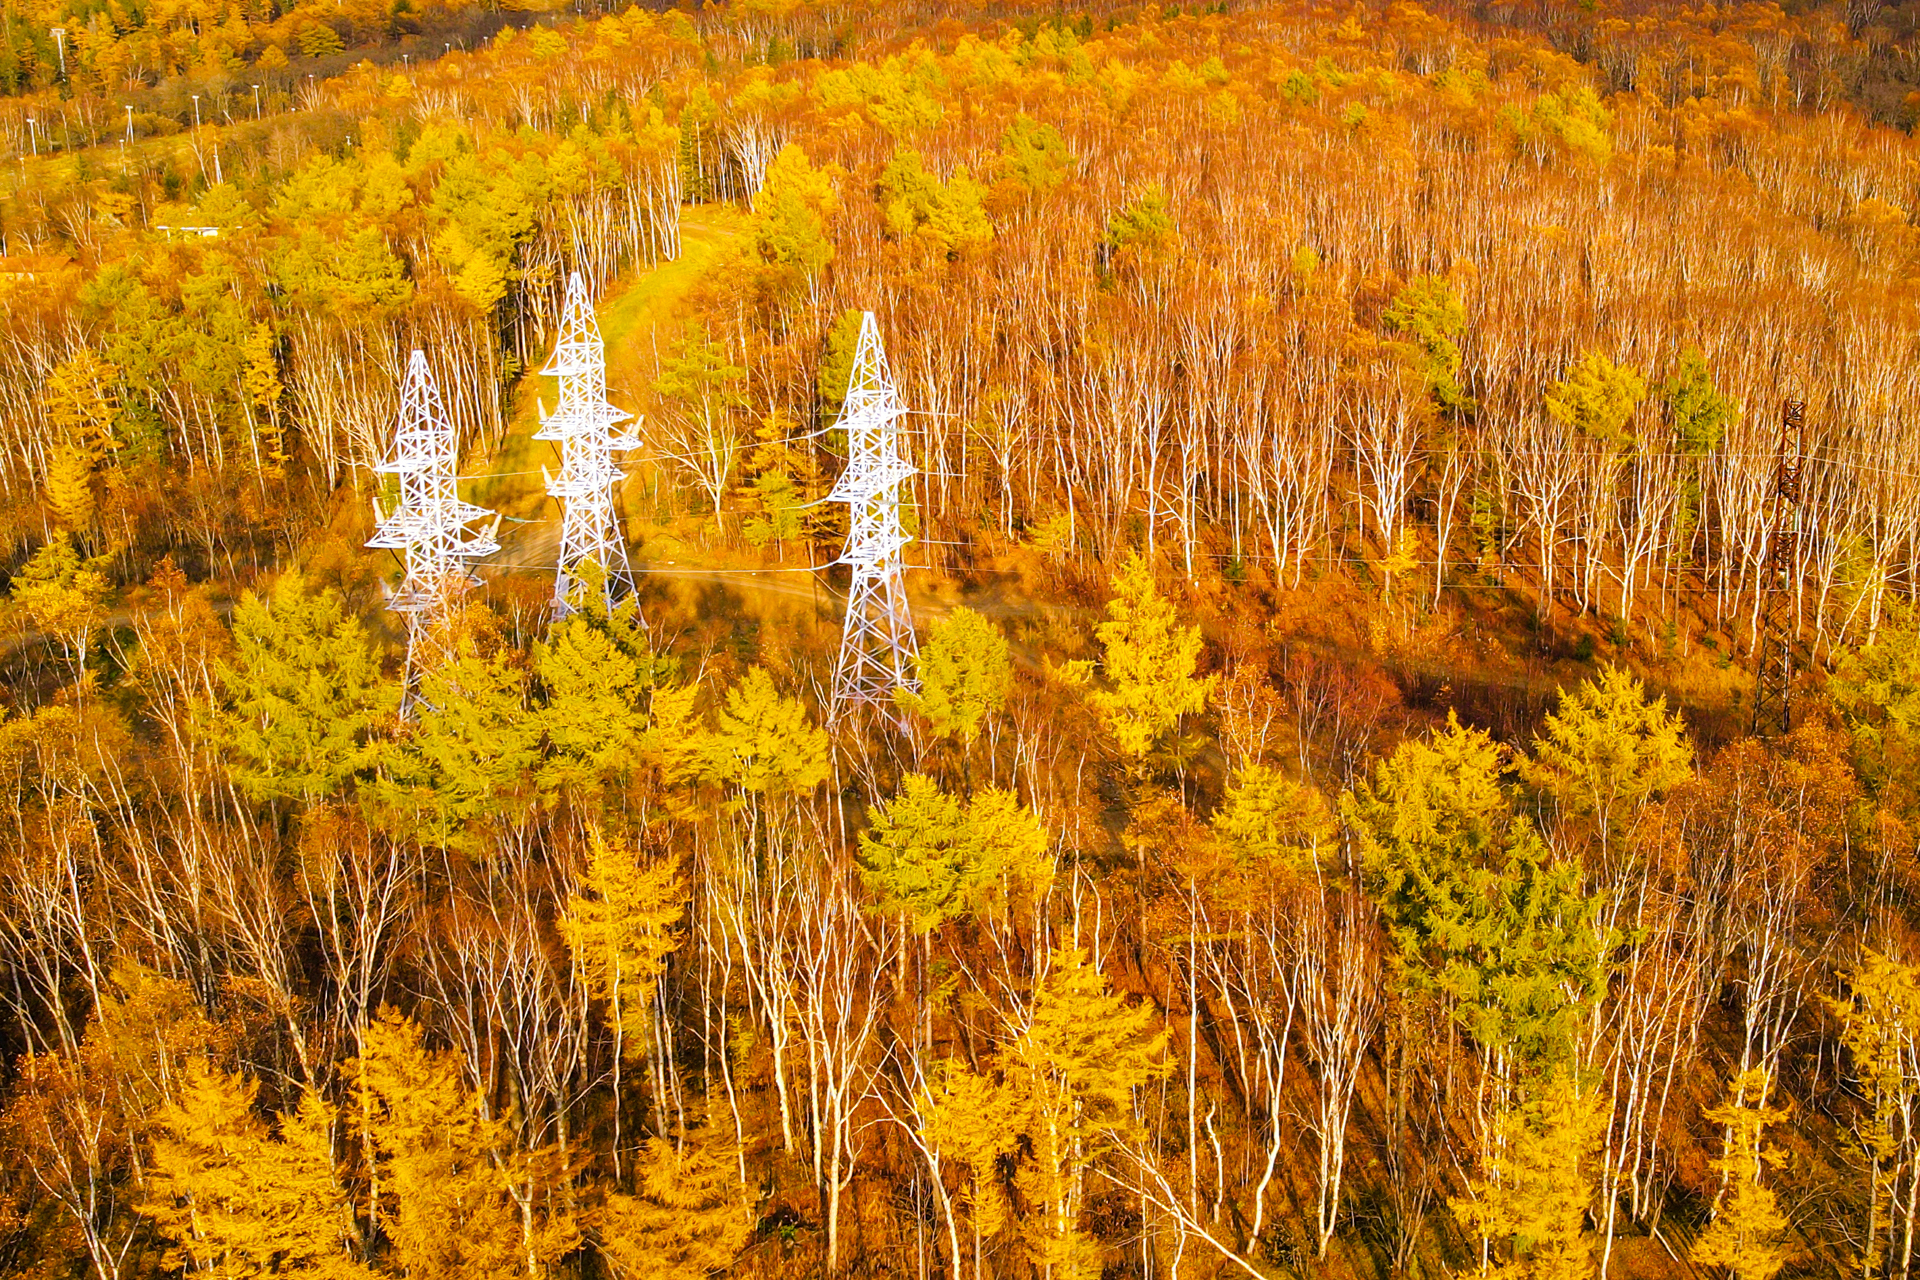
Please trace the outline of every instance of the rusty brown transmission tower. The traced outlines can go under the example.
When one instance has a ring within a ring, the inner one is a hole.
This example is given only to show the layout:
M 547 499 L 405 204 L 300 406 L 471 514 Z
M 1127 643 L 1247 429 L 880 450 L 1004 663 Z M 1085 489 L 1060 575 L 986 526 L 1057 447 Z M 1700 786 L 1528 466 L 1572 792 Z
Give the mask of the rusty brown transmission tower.
M 1793 646 L 1797 632 L 1798 587 L 1794 579 L 1801 528 L 1802 469 L 1804 456 L 1805 400 L 1784 401 L 1776 465 L 1768 560 L 1760 585 L 1762 599 L 1756 649 L 1756 670 L 1753 732 L 1758 736 L 1783 735 L 1791 730 L 1790 709 Z

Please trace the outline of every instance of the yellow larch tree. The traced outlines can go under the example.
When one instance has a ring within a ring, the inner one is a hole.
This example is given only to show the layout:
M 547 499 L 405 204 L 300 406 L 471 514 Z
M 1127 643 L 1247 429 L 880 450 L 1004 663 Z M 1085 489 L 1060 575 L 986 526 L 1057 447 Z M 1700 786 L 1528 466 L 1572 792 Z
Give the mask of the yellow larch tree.
M 649 1139 L 641 1144 L 636 1194 L 612 1193 L 597 1216 L 597 1247 L 618 1280 L 704 1280 L 728 1268 L 753 1232 L 746 1198 L 738 1181 L 732 1140 L 714 1126 L 704 1127 Z
M 14 578 L 11 593 L 33 627 L 59 644 L 74 667 L 77 683 L 86 684 L 87 660 L 92 635 L 106 618 L 104 606 L 111 584 L 90 562 L 83 561 L 68 535 L 62 534 L 50 539 Z
M 971 1200 L 977 1230 L 1017 1229 L 1021 1248 L 1044 1274 L 1063 1280 L 1100 1274 L 1099 1249 L 1082 1224 L 1090 1170 L 1116 1143 L 1136 1136 L 1134 1090 L 1168 1074 L 1167 1035 L 1152 1004 L 1132 1001 L 1114 991 L 1084 949 L 1055 951 L 1019 1033 L 1000 1058 L 998 1078 L 954 1065 L 937 1089 L 918 1100 L 923 1138 L 971 1169 Z M 1011 1181 L 1025 1212 L 1010 1214 L 996 1165 L 1017 1150 L 1021 1153 Z
M 1854 1126 L 1853 1141 L 1866 1168 L 1867 1190 L 1866 1246 L 1861 1255 L 1862 1275 L 1871 1277 L 1883 1267 L 1889 1245 L 1903 1236 L 1902 1249 L 1911 1249 L 1912 1233 L 1896 1230 L 1903 1207 L 1894 1190 L 1903 1168 L 1911 1165 L 1920 1150 L 1920 965 L 1905 964 L 1885 954 L 1871 951 L 1846 975 L 1850 989 L 1847 998 L 1828 1002 L 1841 1021 L 1841 1039 L 1865 1107 Z
M 220 1280 L 245 1280 L 270 1274 L 311 1276 L 333 1280 L 362 1280 L 372 1273 L 348 1251 L 353 1238 L 350 1203 L 336 1175 L 332 1141 L 333 1110 L 314 1093 L 305 1094 L 297 1108 L 282 1116 L 277 1140 L 255 1110 L 259 1082 L 194 1061 L 188 1064 L 179 1101 L 165 1103 L 155 1120 L 144 1210 L 172 1243 L 163 1264 Z
M 278 341 L 270 323 L 261 320 L 251 332 L 244 349 L 245 365 L 244 379 L 256 453 L 255 464 L 263 476 L 276 479 L 283 476 L 287 460 L 285 430 L 280 414 L 285 389 L 280 378 L 276 351 Z
M 1203 710 L 1216 679 L 1195 674 L 1203 641 L 1199 627 L 1178 627 L 1173 604 L 1157 592 L 1149 562 L 1137 553 L 1129 556 L 1112 581 L 1116 597 L 1107 604 L 1109 619 L 1095 629 L 1104 652 L 1100 665 L 1109 687 L 1092 691 L 1089 700 L 1106 722 L 1123 754 L 1142 761 L 1158 742 L 1178 727 L 1181 717 Z
M 561 1193 L 562 1171 L 552 1152 L 517 1150 L 508 1123 L 488 1113 L 480 1094 L 466 1086 L 454 1055 L 426 1047 L 419 1025 L 388 1009 L 363 1032 L 361 1056 L 346 1065 L 365 1128 L 365 1161 L 370 1174 L 369 1216 L 387 1238 L 391 1264 L 412 1280 L 488 1280 L 513 1276 L 540 1277 L 580 1242 L 577 1220 Z
M 1711 1165 L 1727 1179 L 1715 1205 L 1715 1218 L 1695 1241 L 1691 1259 L 1699 1264 L 1724 1268 L 1732 1280 L 1771 1280 L 1788 1258 L 1783 1239 L 1788 1223 L 1773 1191 L 1761 1182 L 1766 1170 L 1783 1162 L 1782 1152 L 1764 1145 L 1764 1129 L 1787 1116 L 1787 1107 L 1768 1107 L 1770 1080 L 1764 1068 L 1753 1068 L 1732 1079 L 1725 1104 L 1707 1110 L 1704 1117 L 1724 1133 L 1723 1155 Z
M 75 534 L 82 534 L 92 527 L 95 514 L 92 463 L 83 449 L 65 442 L 52 447 L 49 452 L 43 490 L 48 508 L 61 527 Z
M 1507 1110 L 1495 1121 L 1492 1153 L 1482 1176 L 1468 1181 L 1468 1195 L 1450 1202 L 1461 1225 L 1491 1244 L 1507 1246 L 1489 1274 L 1496 1280 L 1592 1280 L 1592 1245 L 1585 1237 L 1584 1226 L 1593 1191 L 1593 1162 L 1601 1119 L 1595 1097 L 1581 1092 L 1569 1072 L 1559 1071 L 1536 1082 L 1524 1104 Z
M 590 861 L 575 893 L 570 896 L 560 923 L 561 933 L 592 997 L 606 1002 L 615 1041 L 614 1080 L 615 1164 L 618 1169 L 621 1113 L 621 1073 L 624 1063 L 640 1058 L 650 1042 L 651 1010 L 656 983 L 685 936 L 679 926 L 690 893 L 679 854 L 645 865 L 632 847 L 608 843 L 597 828 L 590 832 Z
M 118 367 L 84 346 L 50 372 L 46 385 L 45 408 L 47 419 L 57 438 L 79 449 L 95 465 L 106 460 L 118 446 L 113 430 L 121 409 Z

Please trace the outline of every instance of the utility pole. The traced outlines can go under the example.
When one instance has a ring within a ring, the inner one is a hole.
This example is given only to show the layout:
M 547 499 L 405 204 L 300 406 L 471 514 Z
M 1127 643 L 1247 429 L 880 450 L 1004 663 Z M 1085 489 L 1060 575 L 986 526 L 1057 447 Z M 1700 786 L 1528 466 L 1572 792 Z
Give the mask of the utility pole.
M 469 532 L 467 525 L 494 513 L 458 498 L 457 439 L 422 350 L 413 349 L 402 393 L 392 456 L 373 470 L 399 477 L 399 502 L 391 512 L 382 512 L 379 496 L 374 497 L 375 534 L 365 545 L 403 551 L 405 571 L 401 584 L 388 592 L 387 607 L 405 618 L 408 637 L 406 714 L 416 697 L 414 689 L 425 654 L 423 645 L 446 614 L 449 595 L 457 588 L 477 581 L 464 562 L 497 553 L 498 515 L 484 533 Z
M 562 459 L 558 477 L 543 472 L 548 493 L 562 504 L 562 527 L 553 598 L 553 616 L 559 620 L 575 610 L 590 591 L 600 591 L 609 615 L 621 598 L 634 596 L 634 587 L 626 540 L 615 498 L 623 474 L 611 455 L 638 447 L 639 441 L 628 431 L 614 428 L 631 417 L 607 402 L 604 345 L 584 278 L 577 270 L 570 274 L 554 356 L 542 375 L 558 378 L 559 398 L 555 412 L 544 417 L 535 439 L 558 442 Z
M 1792 649 L 1797 632 L 1798 591 L 1794 576 L 1801 530 L 1802 471 L 1804 458 L 1805 401 L 1789 399 L 1783 404 L 1772 507 L 1768 562 L 1759 587 L 1762 597 L 1755 655 L 1754 734 L 1763 737 L 1787 734 L 1791 728 Z
M 847 434 L 849 463 L 828 499 L 849 503 L 851 514 L 847 545 L 838 562 L 853 567 L 841 644 L 831 687 L 830 719 L 837 720 L 855 705 L 891 706 L 894 688 L 915 686 L 913 667 L 917 649 L 905 587 L 901 552 L 909 540 L 900 520 L 900 486 L 918 470 L 900 455 L 898 420 L 907 413 L 891 378 L 872 311 L 863 315 L 856 355 L 839 425 Z

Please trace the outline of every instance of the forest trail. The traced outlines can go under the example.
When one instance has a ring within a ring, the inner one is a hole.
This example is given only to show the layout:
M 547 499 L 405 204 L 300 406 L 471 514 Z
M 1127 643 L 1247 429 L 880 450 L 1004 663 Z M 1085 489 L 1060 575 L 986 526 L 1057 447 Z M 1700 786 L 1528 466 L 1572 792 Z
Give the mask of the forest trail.
M 726 205 L 700 205 L 681 211 L 679 256 L 627 276 L 615 284 L 597 310 L 607 353 L 609 398 L 619 406 L 639 403 L 652 379 L 661 330 L 671 326 L 691 290 L 741 241 L 746 229 L 745 213 Z M 473 500 L 502 514 L 501 551 L 494 559 L 500 572 L 550 575 L 558 550 L 559 510 L 545 492 L 540 468 L 558 468 L 558 451 L 552 443 L 533 439 L 539 425 L 539 404 L 557 395 L 553 380 L 535 374 L 518 386 L 506 435 L 474 475 Z

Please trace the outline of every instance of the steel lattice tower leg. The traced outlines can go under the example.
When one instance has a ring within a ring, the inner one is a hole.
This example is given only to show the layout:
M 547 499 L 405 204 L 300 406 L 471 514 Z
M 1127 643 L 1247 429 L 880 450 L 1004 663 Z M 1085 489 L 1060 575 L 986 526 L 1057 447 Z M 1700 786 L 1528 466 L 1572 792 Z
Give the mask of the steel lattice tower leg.
M 830 717 L 837 719 L 855 705 L 890 705 L 895 687 L 914 687 L 913 666 L 917 650 L 905 588 L 901 553 L 908 540 L 900 520 L 900 486 L 917 471 L 899 454 L 898 421 L 906 413 L 891 378 L 872 312 L 863 315 L 858 347 L 839 425 L 847 432 L 849 455 L 847 467 L 829 499 L 849 503 L 851 514 L 848 541 L 840 561 L 853 568 L 841 645 L 832 682 Z
M 388 607 L 403 616 L 407 622 L 409 687 L 420 665 L 422 640 L 445 615 L 450 592 L 476 580 L 465 562 L 497 552 L 497 514 L 485 532 L 470 531 L 467 526 L 494 513 L 458 498 L 457 438 L 422 350 L 414 349 L 401 390 L 401 402 L 392 455 L 375 467 L 375 472 L 399 477 L 399 500 L 391 512 L 383 512 L 377 495 L 374 500 L 375 532 L 365 545 L 402 551 L 405 569 L 401 584 L 388 592 Z
M 589 590 L 600 589 L 607 612 L 634 593 L 633 578 L 614 493 L 622 475 L 612 453 L 637 447 L 638 441 L 628 431 L 615 429 L 631 416 L 611 406 L 606 398 L 604 345 L 584 279 L 577 271 L 569 277 L 559 336 L 552 361 L 542 373 L 559 379 L 559 404 L 545 419 L 535 438 L 558 442 L 561 457 L 559 475 L 547 475 L 547 492 L 562 503 L 561 539 L 557 561 L 553 606 L 556 619 L 571 613 Z

